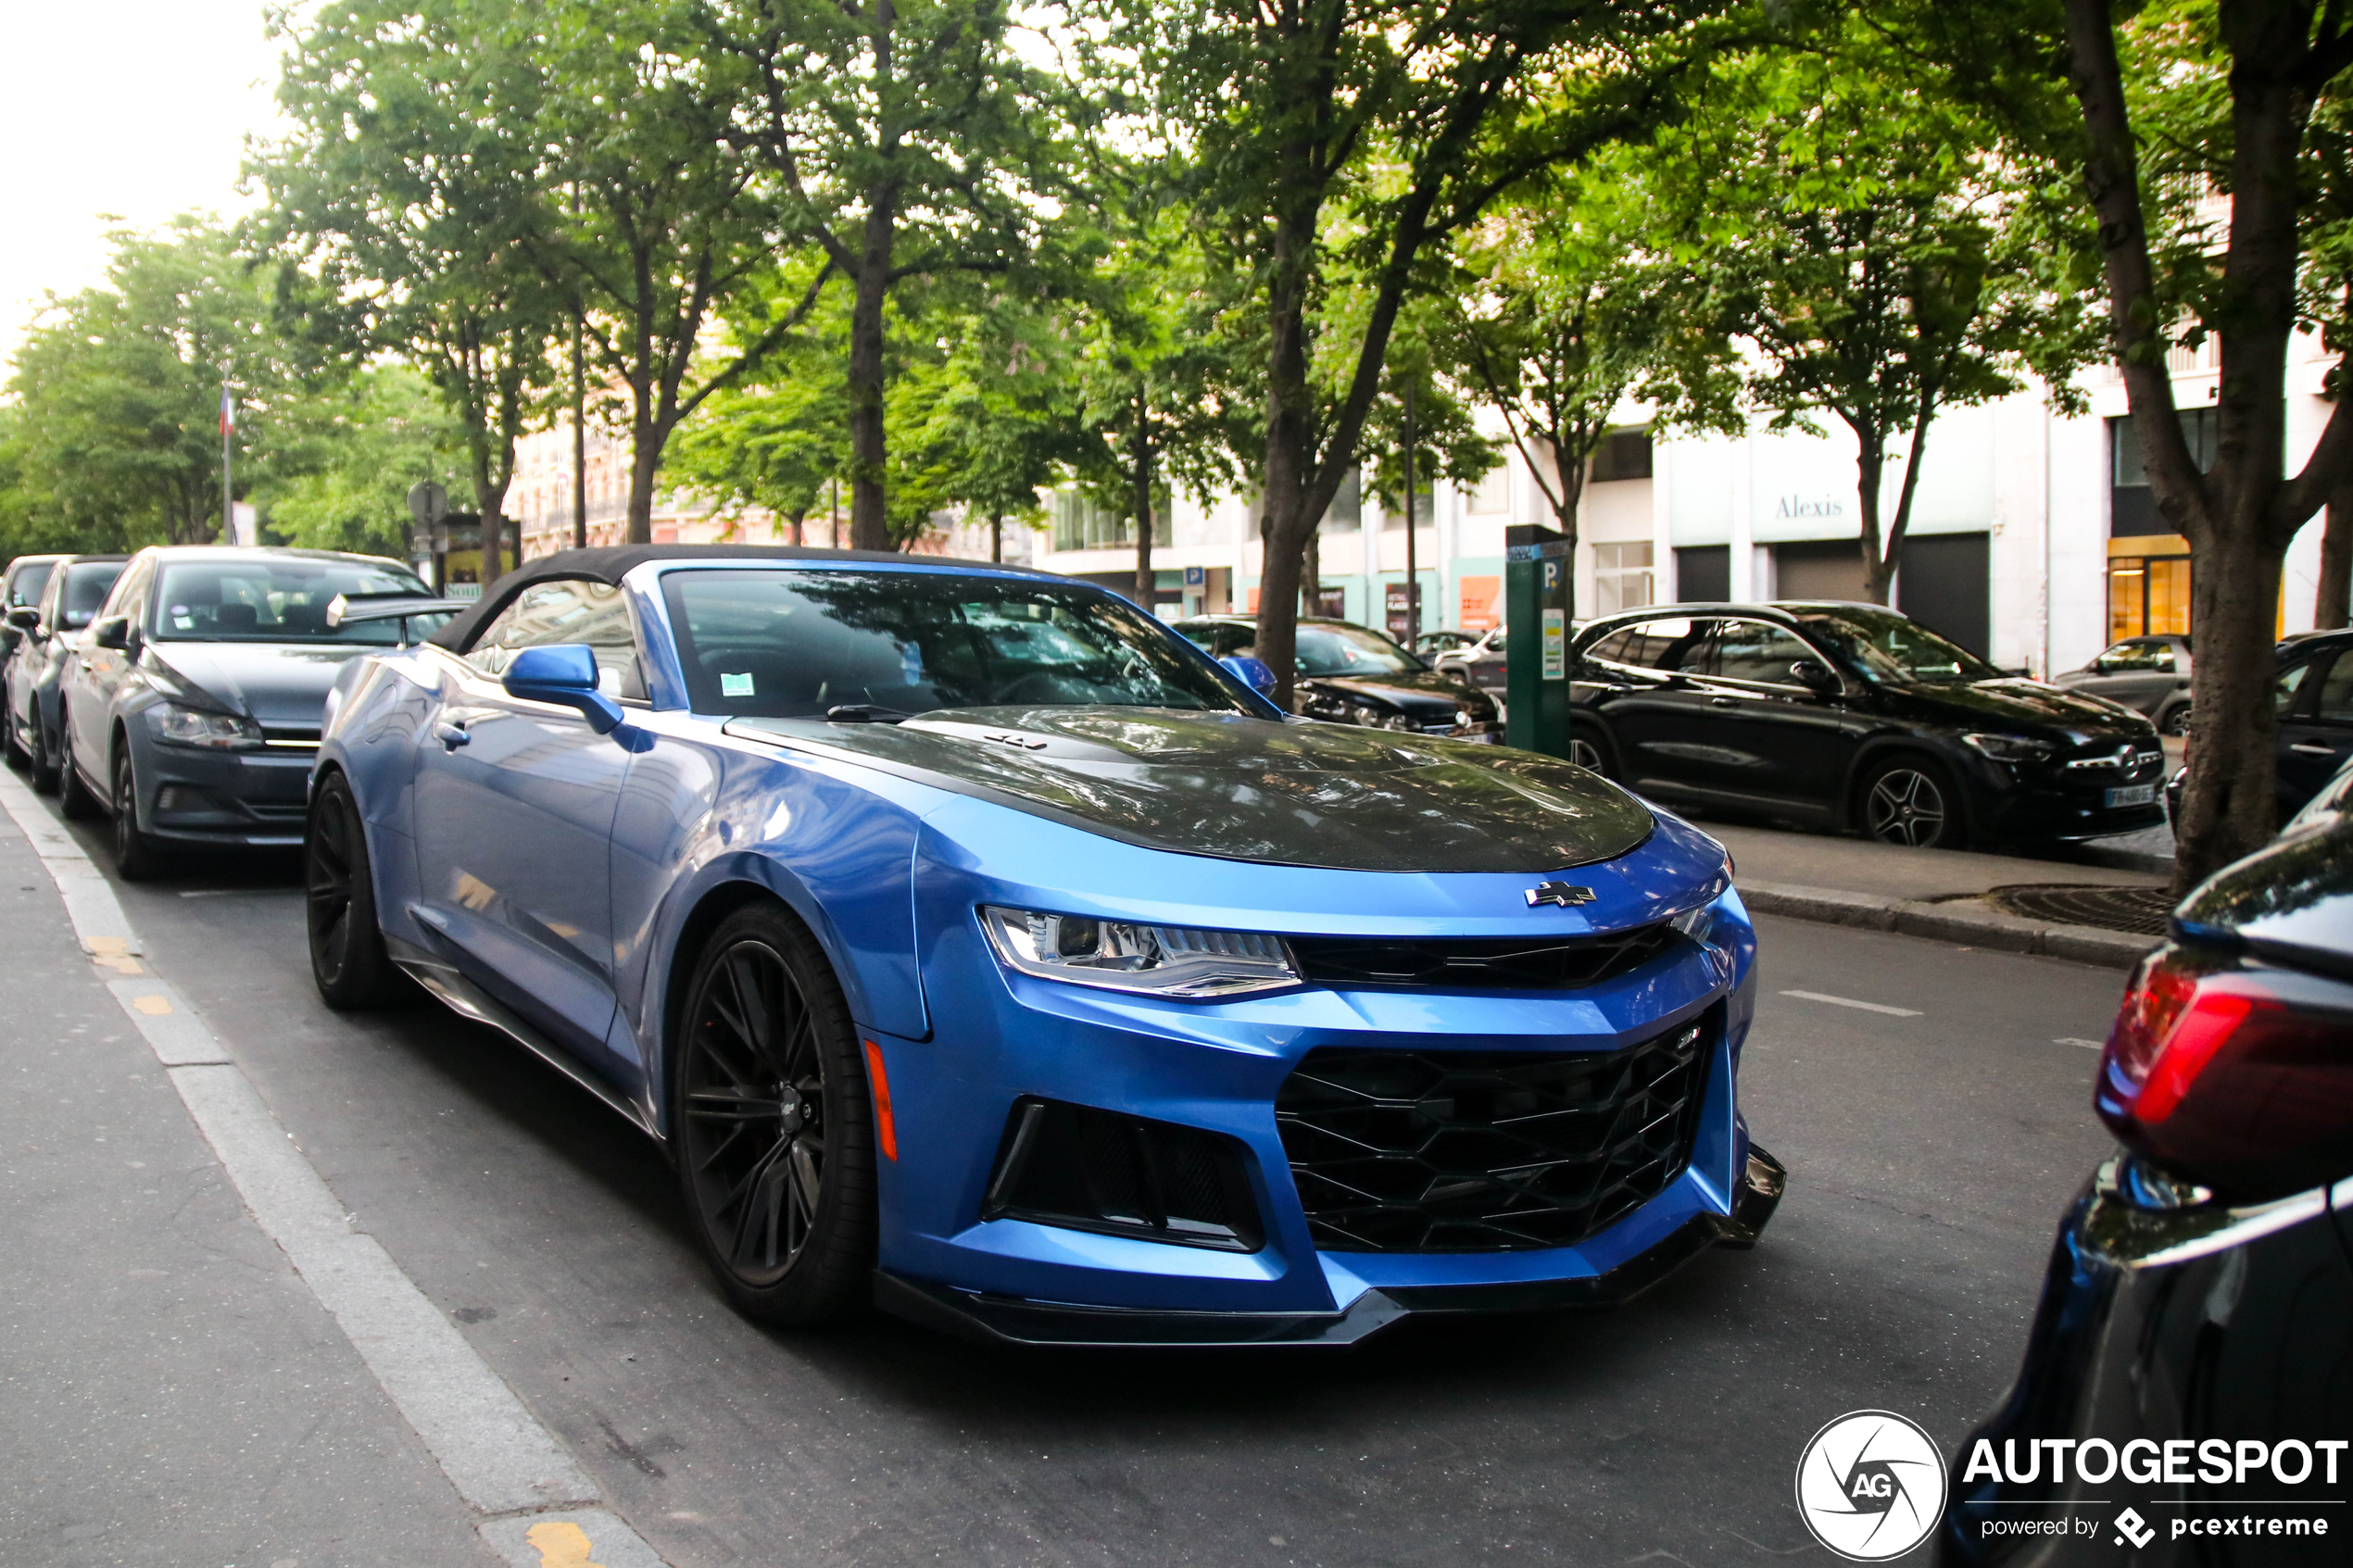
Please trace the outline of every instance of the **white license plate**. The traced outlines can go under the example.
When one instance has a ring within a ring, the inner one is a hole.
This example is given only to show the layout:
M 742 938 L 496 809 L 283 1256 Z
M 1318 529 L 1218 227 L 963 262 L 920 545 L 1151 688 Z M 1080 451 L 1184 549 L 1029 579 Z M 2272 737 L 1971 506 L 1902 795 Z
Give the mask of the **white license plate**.
M 2108 788 L 2105 792 L 2105 805 L 2109 808 L 2148 805 L 2154 801 L 2156 786 L 2152 784 Z

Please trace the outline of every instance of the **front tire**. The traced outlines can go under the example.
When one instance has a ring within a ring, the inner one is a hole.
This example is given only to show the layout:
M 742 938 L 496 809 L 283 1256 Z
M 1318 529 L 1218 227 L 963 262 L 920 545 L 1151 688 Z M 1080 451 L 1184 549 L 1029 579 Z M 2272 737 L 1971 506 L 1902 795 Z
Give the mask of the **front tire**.
M 134 766 L 126 741 L 118 746 L 114 762 L 112 840 L 118 873 L 127 883 L 151 880 L 162 871 L 162 856 L 153 839 L 139 829 L 136 815 L 137 796 Z
M 398 978 L 387 952 L 378 921 L 371 870 L 360 815 L 346 778 L 340 771 L 329 773 L 315 792 L 306 824 L 305 859 L 308 948 L 315 986 L 329 1007 L 340 1012 L 381 1008 L 391 999 Z
M 26 770 L 31 760 L 30 749 L 20 741 L 13 711 L 0 718 L 0 753 L 4 753 L 6 765 L 20 771 Z M 32 728 L 37 730 L 37 719 Z
M 31 728 L 29 775 L 31 787 L 38 794 L 51 794 L 58 788 L 59 773 L 57 762 L 49 751 L 45 729 L 40 721 L 37 707 Z
M 1615 779 L 1616 771 L 1609 741 L 1597 731 L 1579 726 L 1572 729 L 1568 760 L 1605 779 Z
M 763 903 L 741 909 L 720 923 L 697 963 L 669 1052 L 675 1159 L 682 1192 L 698 1241 L 731 1304 L 750 1319 L 780 1326 L 812 1327 L 852 1317 L 868 1300 L 877 1227 L 870 1091 L 846 1001 L 823 952 L 800 922 L 780 906 Z
M 1866 834 L 1881 842 L 1918 848 L 1962 848 L 1966 827 L 1959 793 L 1944 769 L 1923 758 L 1903 757 L 1877 766 L 1863 784 L 1860 814 Z
M 2191 704 L 2184 702 L 2161 714 L 2156 725 L 2161 734 L 2171 736 L 2186 736 L 2189 732 L 2192 714 Z

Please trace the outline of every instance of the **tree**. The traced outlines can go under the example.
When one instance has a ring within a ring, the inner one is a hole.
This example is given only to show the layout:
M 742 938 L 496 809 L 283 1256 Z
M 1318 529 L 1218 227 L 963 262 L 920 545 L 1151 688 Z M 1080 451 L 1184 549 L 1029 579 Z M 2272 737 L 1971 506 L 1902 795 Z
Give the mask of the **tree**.
M 14 446 L 32 509 L 83 548 L 210 541 L 221 524 L 221 399 L 224 378 L 239 396 L 237 493 L 247 494 L 271 470 L 278 408 L 296 368 L 273 328 L 270 278 L 237 254 L 227 233 L 210 219 L 183 215 L 156 235 L 117 231 L 105 284 L 49 304 L 19 349 L 8 388 L 19 408 Z
M 280 420 L 306 459 L 303 472 L 264 483 L 255 493 L 271 532 L 297 546 L 407 557 L 407 490 L 422 479 L 459 484 L 473 456 L 468 431 L 448 409 L 429 379 L 410 366 L 396 363 L 365 367 L 348 383 L 291 399 Z
M 1252 280 L 1264 325 L 1263 566 L 1257 647 L 1277 671 L 1277 699 L 1289 702 L 1303 550 L 1354 466 L 1397 317 L 1409 295 L 1434 284 L 1428 252 L 1474 224 L 1495 197 L 1532 173 L 1650 127 L 1668 111 L 1672 86 L 1711 45 L 1697 19 L 1721 8 L 1706 0 L 1556 0 L 1518 7 L 1454 7 L 1421 0 L 1211 0 L 1185 12 L 1134 6 L 1114 33 L 1153 78 L 1160 111 L 1198 157 L 1202 221 L 1222 235 L 1232 264 Z M 1334 286 L 1361 288 L 1365 303 L 1358 325 L 1327 334 L 1319 307 Z
M 291 37 L 278 95 L 295 132 L 258 149 L 252 167 L 270 199 L 254 232 L 286 259 L 283 313 L 317 345 L 355 368 L 384 351 L 403 355 L 422 367 L 459 420 L 466 456 L 466 483 L 482 521 L 484 583 L 501 574 L 505 498 L 514 475 L 516 441 L 534 416 L 535 395 L 550 381 L 547 344 L 562 320 L 564 300 L 546 269 L 554 218 L 544 198 L 544 161 L 535 129 L 544 99 L 527 14 L 503 0 L 341 0 L 316 12 L 307 31 Z
M 2343 232 L 2318 194 L 2314 167 L 2331 157 L 2331 116 L 2316 116 L 2353 61 L 2353 17 L 2312 0 L 2208 0 L 2153 5 L 2120 19 L 2106 0 L 2014 0 L 1962 20 L 1910 0 L 1883 0 L 1881 25 L 1942 77 L 1941 91 L 1979 104 L 2007 128 L 2019 152 L 2080 181 L 2115 355 L 2156 508 L 2191 545 L 2195 730 L 2183 809 L 2175 823 L 2177 893 L 2259 847 L 2275 831 L 2274 623 L 2286 546 L 2353 469 L 2353 419 L 2343 393 L 2302 467 L 2288 470 L 2285 444 L 2287 352 L 2300 324 L 2314 330 L 2335 358 L 2331 384 L 2344 388 L 2352 340 L 2337 260 Z M 2168 353 L 2214 339 L 2220 358 L 2216 451 L 2210 470 L 2199 470 L 2173 399 Z
M 1064 90 L 1013 47 L 1013 12 L 1000 0 L 881 0 L 841 6 L 826 0 L 714 0 L 698 13 L 711 53 L 741 63 L 752 83 L 727 134 L 760 157 L 781 183 L 778 224 L 797 243 L 817 247 L 852 291 L 846 377 L 850 454 L 852 545 L 862 549 L 887 548 L 891 533 L 887 428 L 888 307 L 900 285 L 964 271 L 1012 277 L 1030 268 L 1060 171 L 1075 161 L 1058 139 Z
M 1996 133 L 1960 105 L 1920 95 L 1865 27 L 1853 23 L 1829 36 L 1820 49 L 1755 55 L 1720 64 L 1692 120 L 1663 133 L 1644 166 L 1672 203 L 1679 241 L 1707 278 L 1716 328 L 1748 350 L 1739 360 L 1744 403 L 1768 416 L 1770 429 L 1818 432 L 1827 414 L 1854 435 L 1866 596 L 1886 603 L 1915 501 L 1930 433 L 1938 411 L 1986 402 L 2020 390 L 2033 371 L 2063 411 L 2082 410 L 2074 373 L 2097 356 L 2096 320 L 2085 296 L 2059 285 L 2045 265 L 2032 193 L 2003 169 Z M 1705 386 L 1713 344 L 1686 339 L 1687 386 Z M 1896 489 L 1892 510 L 1883 495 L 1892 469 Z
M 1475 231 L 1463 247 L 1458 286 L 1447 294 L 1435 345 L 1448 374 L 1497 414 L 1573 552 L 1587 475 L 1617 408 L 1630 397 L 1662 408 L 1654 431 L 1671 421 L 1706 430 L 1737 425 L 1714 335 L 1699 328 L 1705 292 L 1694 271 L 1667 255 L 1673 241 L 1650 197 L 1640 151 L 1621 147 L 1581 169 L 1544 179 Z

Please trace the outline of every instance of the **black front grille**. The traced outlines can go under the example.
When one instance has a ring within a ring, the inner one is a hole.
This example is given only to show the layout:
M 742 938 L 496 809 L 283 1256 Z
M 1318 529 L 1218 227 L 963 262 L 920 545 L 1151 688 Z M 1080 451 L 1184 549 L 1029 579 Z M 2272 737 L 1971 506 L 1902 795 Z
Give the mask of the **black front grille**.
M 1622 933 L 1595 936 L 1485 939 L 1399 939 L 1316 936 L 1287 938 L 1307 981 L 1330 985 L 1393 985 L 1466 989 L 1558 989 L 1589 986 L 1629 972 L 1661 954 L 1680 939 L 1665 922 Z
M 1245 1171 L 1243 1146 L 1232 1138 L 1201 1129 L 1062 1102 L 1026 1097 L 1013 1105 L 982 1210 L 983 1219 L 1015 1218 L 1053 1225 L 1215 1249 L 1254 1251 L 1263 1244 L 1263 1230 Z
M 1665 1190 L 1688 1165 L 1705 1092 L 1713 1022 L 1703 1021 L 1611 1053 L 1430 1052 L 1337 1048 L 1313 1050 L 1286 1081 L 1276 1102 L 1278 1128 L 1311 1233 L 1319 1248 L 1331 1251 L 1445 1252 L 1509 1250 L 1572 1246 L 1600 1232 Z

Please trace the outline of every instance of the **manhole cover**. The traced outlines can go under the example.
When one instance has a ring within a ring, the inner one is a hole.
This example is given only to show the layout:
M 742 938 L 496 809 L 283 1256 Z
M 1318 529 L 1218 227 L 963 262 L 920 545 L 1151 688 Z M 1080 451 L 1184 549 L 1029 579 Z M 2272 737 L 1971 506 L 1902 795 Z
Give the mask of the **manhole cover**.
M 2026 918 L 2090 926 L 2146 936 L 2164 936 L 2167 933 L 2167 918 L 2177 901 L 2163 888 L 2045 884 L 2028 884 L 1993 888 L 1984 897 L 2000 910 Z

